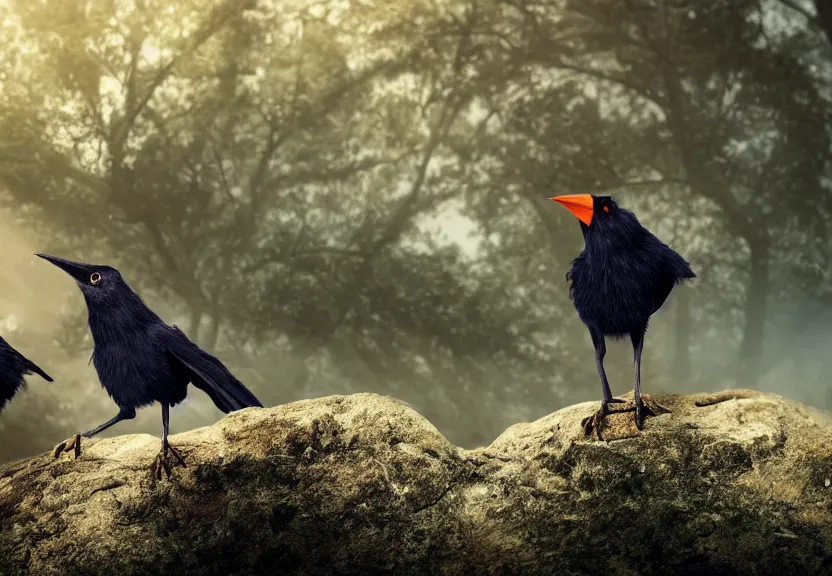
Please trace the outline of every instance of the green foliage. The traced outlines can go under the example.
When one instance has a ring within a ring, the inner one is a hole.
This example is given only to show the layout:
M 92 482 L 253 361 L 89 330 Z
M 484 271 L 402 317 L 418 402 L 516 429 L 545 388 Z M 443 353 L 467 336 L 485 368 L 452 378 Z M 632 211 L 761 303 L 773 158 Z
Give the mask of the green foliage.
M 339 2 L 96 0 L 85 3 L 13 1 L 0 32 L 0 180 L 3 200 L 51 251 L 118 266 L 145 297 L 188 322 L 189 334 L 230 362 L 269 404 L 314 394 L 372 390 L 391 393 L 412 402 L 460 444 L 483 443 L 512 421 L 539 416 L 567 402 L 598 396 L 590 346 L 568 298 L 563 276 L 581 244 L 575 221 L 547 200 L 556 193 L 614 193 L 664 239 L 689 258 L 700 278 L 690 297 L 657 317 L 647 341 L 655 374 L 669 374 L 674 364 L 701 360 L 689 385 L 720 388 L 738 360 L 749 385 L 767 370 L 767 339 L 804 298 L 828 307 L 830 258 L 826 228 L 832 209 L 828 186 L 830 46 L 819 25 L 780 2 L 561 1 Z M 433 236 L 428 222 L 458 222 L 457 210 L 472 222 L 475 237 L 464 251 Z M 72 357 L 88 353 L 81 317 L 72 313 L 57 338 Z M 647 389 L 680 389 L 681 383 L 646 383 Z M 613 358 L 611 363 L 629 375 L 629 357 Z

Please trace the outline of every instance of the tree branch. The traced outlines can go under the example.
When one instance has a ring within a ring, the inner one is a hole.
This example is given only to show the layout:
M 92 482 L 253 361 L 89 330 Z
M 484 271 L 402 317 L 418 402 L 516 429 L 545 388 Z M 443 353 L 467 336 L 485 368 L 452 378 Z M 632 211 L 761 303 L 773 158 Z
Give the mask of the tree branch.
M 129 133 L 138 117 L 152 98 L 158 88 L 171 74 L 176 64 L 186 57 L 194 53 L 231 20 L 247 9 L 251 8 L 253 4 L 250 0 L 241 1 L 235 0 L 228 0 L 225 4 L 214 8 L 200 27 L 184 41 L 177 54 L 156 72 L 141 97 L 137 96 L 134 84 L 138 66 L 138 51 L 134 60 L 131 64 L 133 68 L 127 78 L 128 86 L 128 94 L 125 100 L 126 107 L 124 118 L 114 124 L 112 132 L 111 153 L 120 161 L 123 157 L 123 147 Z
M 798 4 L 793 0 L 778 0 L 780 4 L 797 13 L 806 18 L 809 23 L 820 27 L 822 23 L 819 20 L 819 19 L 808 10 Z M 821 13 L 821 4 L 825 5 L 829 3 L 824 0 L 815 0 L 814 4 L 819 14 Z

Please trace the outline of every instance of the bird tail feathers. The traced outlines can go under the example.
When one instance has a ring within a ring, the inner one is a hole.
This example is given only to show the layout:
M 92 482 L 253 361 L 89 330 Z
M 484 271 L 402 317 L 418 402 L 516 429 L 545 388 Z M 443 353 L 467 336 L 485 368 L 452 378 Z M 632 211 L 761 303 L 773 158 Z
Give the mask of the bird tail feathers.
M 40 376 L 45 380 L 49 382 L 53 382 L 54 380 L 38 366 L 29 360 L 25 359 L 24 365 L 26 373 L 30 374 L 34 373 Z
M 215 357 L 201 349 L 190 341 L 185 341 L 168 348 L 171 353 L 190 374 L 192 384 L 205 392 L 219 409 L 226 413 L 249 407 L 263 407 L 262 403 Z

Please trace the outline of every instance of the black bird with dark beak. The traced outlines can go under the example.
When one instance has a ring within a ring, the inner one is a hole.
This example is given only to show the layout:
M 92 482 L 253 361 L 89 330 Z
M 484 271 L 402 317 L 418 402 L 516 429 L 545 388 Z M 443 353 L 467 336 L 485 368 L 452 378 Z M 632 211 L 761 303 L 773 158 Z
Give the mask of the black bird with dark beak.
M 606 352 L 605 337 L 622 338 L 629 335 L 634 349 L 635 376 L 634 393 L 636 427 L 641 430 L 646 410 L 640 391 L 641 359 L 645 335 L 650 316 L 661 307 L 676 284 L 696 276 L 685 260 L 641 225 L 633 213 L 619 207 L 612 197 L 577 194 L 550 198 L 565 207 L 579 219 L 585 243 L 584 251 L 574 260 L 566 277 L 570 285 L 570 295 L 581 319 L 588 328 L 595 350 L 597 369 L 601 380 L 603 396 L 601 407 L 597 414 L 585 422 L 587 435 L 595 427 L 597 431 L 601 421 L 609 412 L 608 404 L 625 402 L 612 396 L 603 365 L 603 360 Z
M 162 446 L 153 466 L 153 477 L 160 480 L 162 469 L 170 477 L 169 452 L 184 467 L 185 463 L 181 454 L 168 443 L 169 409 L 186 398 L 189 383 L 204 391 L 219 409 L 226 413 L 248 407 L 263 407 L 260 402 L 220 361 L 191 342 L 181 330 L 162 321 L 123 280 L 118 270 L 109 266 L 81 263 L 43 254 L 35 254 L 65 271 L 77 282 L 87 303 L 89 325 L 94 342 L 93 363 L 102 385 L 120 409 L 116 416 L 98 427 L 79 434 L 57 446 L 54 457 L 74 449 L 76 459 L 80 454 L 81 436 L 89 438 L 121 421 L 135 418 L 137 408 L 160 402 L 162 411 Z
M 0 413 L 18 391 L 25 386 L 24 375 L 37 374 L 49 382 L 54 382 L 52 378 L 39 367 L 25 357 L 0 337 Z

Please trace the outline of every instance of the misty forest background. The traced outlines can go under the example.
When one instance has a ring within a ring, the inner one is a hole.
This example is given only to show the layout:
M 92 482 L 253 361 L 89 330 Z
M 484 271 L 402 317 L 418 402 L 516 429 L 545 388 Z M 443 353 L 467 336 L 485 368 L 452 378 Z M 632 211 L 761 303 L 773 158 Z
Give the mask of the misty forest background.
M 578 222 L 548 197 L 568 193 L 611 194 L 690 261 L 699 278 L 674 294 L 653 322 L 646 341 L 644 387 L 646 393 L 708 391 L 739 385 L 774 391 L 822 408 L 832 408 L 832 283 L 830 121 L 832 114 L 832 12 L 822 0 L 537 0 L 248 0 L 0 0 L 0 243 L 0 334 L 57 379 L 50 385 L 35 377 L 0 417 L 0 461 L 31 455 L 110 418 L 117 412 L 88 363 L 92 349 L 82 294 L 67 275 L 31 254 L 36 251 L 116 266 L 153 308 L 223 360 L 269 406 L 309 397 L 366 391 L 390 394 L 411 403 L 454 442 L 467 447 L 488 443 L 509 424 L 538 418 L 563 406 L 601 397 L 591 343 L 569 300 L 564 274 L 583 245 Z M 222 414 L 198 390 L 172 413 L 173 432 L 213 423 Z M 615 394 L 632 389 L 631 349 L 627 342 L 612 346 L 606 361 Z M 113 434 L 161 432 L 158 406 L 107 432 Z

